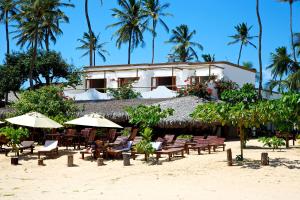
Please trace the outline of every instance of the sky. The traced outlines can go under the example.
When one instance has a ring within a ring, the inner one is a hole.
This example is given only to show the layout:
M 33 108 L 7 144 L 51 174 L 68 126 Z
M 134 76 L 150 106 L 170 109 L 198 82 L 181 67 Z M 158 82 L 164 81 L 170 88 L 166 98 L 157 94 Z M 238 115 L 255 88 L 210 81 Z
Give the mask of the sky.
M 196 34 L 193 40 L 203 45 L 204 51 L 198 51 L 199 58 L 204 53 L 215 54 L 216 61 L 228 61 L 233 63 L 237 63 L 239 44 L 227 46 L 231 39 L 227 36 L 235 34 L 234 26 L 245 21 L 249 26 L 253 26 L 250 33 L 252 35 L 258 35 L 258 26 L 255 7 L 256 5 L 256 0 L 161 0 L 162 3 L 171 3 L 170 7 L 166 12 L 172 13 L 174 16 L 164 18 L 170 29 L 170 30 L 182 24 L 187 24 L 191 30 L 196 30 Z M 260 8 L 263 27 L 263 36 L 262 53 L 264 73 L 264 82 L 268 81 L 271 77 L 270 73 L 266 68 L 270 63 L 270 53 L 275 51 L 276 47 L 287 46 L 290 50 L 289 13 L 289 5 L 286 3 L 280 3 L 276 0 L 261 0 Z M 123 45 L 121 49 L 118 49 L 115 44 L 116 38 L 111 38 L 116 28 L 108 29 L 106 27 L 111 24 L 117 22 L 117 19 L 113 18 L 111 9 L 117 7 L 117 0 L 103 0 L 103 5 L 100 4 L 100 0 L 89 0 L 89 12 L 93 30 L 96 34 L 100 33 L 100 38 L 101 42 L 107 42 L 105 48 L 109 51 L 110 55 L 105 63 L 98 56 L 96 59 L 96 65 L 122 64 L 127 64 L 127 44 Z M 87 27 L 84 12 L 84 0 L 71 0 L 76 8 L 68 8 L 64 9 L 65 13 L 70 17 L 70 24 L 62 24 L 63 35 L 59 36 L 56 45 L 51 45 L 51 49 L 61 52 L 62 56 L 69 62 L 80 68 L 89 64 L 89 58 L 80 56 L 85 52 L 75 49 L 81 44 L 76 40 L 82 37 L 83 32 L 87 32 Z M 157 31 L 155 63 L 167 62 L 167 56 L 171 51 L 172 45 L 164 43 L 170 38 L 170 33 L 168 33 L 159 25 Z M 145 31 L 144 38 L 146 43 L 145 47 L 135 49 L 132 54 L 132 63 L 151 63 L 151 34 Z M 245 61 L 251 61 L 256 69 L 258 67 L 258 59 L 257 50 L 248 45 L 242 52 L 241 63 Z M 0 25 L 0 60 L 4 61 L 4 54 L 6 50 L 5 33 L 4 23 Z M 300 2 L 294 4 L 294 32 L 300 32 Z M 13 33 L 11 35 L 12 44 L 11 48 L 14 52 L 23 50 L 14 44 Z M 257 38 L 252 42 L 257 44 Z M 13 30 L 12 26 L 9 30 Z

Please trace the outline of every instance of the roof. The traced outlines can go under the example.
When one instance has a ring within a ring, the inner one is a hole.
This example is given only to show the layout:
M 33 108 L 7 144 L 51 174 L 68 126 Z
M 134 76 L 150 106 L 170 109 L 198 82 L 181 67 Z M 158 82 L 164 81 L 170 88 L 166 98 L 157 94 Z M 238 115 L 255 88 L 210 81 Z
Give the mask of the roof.
M 83 68 L 87 71 L 95 70 L 100 70 L 106 68 L 111 68 L 118 67 L 122 68 L 131 67 L 147 67 L 152 69 L 152 68 L 156 66 L 160 67 L 167 66 L 173 65 L 171 66 L 178 65 L 186 65 L 190 66 L 201 65 L 215 65 L 222 64 L 229 65 L 233 67 L 235 67 L 248 71 L 255 73 L 256 73 L 256 69 L 250 69 L 243 66 L 240 66 L 236 64 L 226 61 L 219 61 L 215 62 L 173 62 L 159 63 L 151 64 L 147 63 L 137 64 L 128 64 L 112 65 L 94 66 L 87 66 Z

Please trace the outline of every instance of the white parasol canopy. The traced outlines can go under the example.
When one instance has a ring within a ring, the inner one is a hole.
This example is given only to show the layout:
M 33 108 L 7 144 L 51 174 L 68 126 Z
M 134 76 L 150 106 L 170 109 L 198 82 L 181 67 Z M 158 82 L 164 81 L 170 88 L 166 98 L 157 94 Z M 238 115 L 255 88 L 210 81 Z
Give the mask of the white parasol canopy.
M 88 126 L 95 127 L 112 128 L 123 128 L 123 127 L 109 120 L 98 114 L 96 114 L 92 113 L 94 114 L 89 114 L 79 118 L 66 122 L 65 123 L 65 124 L 72 125 Z
M 30 127 L 37 128 L 59 128 L 63 127 L 62 125 L 41 114 L 37 112 L 32 112 L 19 116 L 7 119 L 5 120 L 13 124 Z
M 0 124 L 4 124 L 4 122 L 0 121 Z

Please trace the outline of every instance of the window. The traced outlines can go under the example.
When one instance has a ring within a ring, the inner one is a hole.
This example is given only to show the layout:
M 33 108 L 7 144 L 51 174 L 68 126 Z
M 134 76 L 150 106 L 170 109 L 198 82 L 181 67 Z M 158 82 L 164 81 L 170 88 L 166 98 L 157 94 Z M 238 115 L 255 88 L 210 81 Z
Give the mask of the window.
M 100 92 L 105 92 L 106 88 L 106 79 L 91 79 L 87 81 L 90 83 L 89 84 L 89 88 L 94 88 L 98 90 Z
M 171 76 L 167 77 L 152 77 L 151 84 L 151 90 L 157 88 L 159 86 L 165 86 L 170 89 L 172 90 L 176 90 L 176 77 L 174 76 Z
M 193 85 L 200 84 L 198 83 L 205 84 L 209 79 L 213 79 L 216 77 L 212 76 L 191 76 L 190 79 L 190 84 Z
M 118 78 L 118 87 L 121 87 L 129 83 L 132 83 L 140 79 L 138 78 L 140 77 L 131 77 L 129 78 Z

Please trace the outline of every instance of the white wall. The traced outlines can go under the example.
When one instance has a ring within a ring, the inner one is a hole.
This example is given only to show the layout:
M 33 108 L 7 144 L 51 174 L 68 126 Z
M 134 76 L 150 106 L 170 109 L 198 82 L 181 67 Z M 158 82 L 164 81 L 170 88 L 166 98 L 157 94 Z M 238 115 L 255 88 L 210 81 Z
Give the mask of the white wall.
M 231 80 L 237 83 L 240 87 L 246 83 L 250 83 L 255 85 L 255 79 L 256 73 L 248 70 L 246 70 L 236 67 L 229 65 L 223 64 L 222 66 L 224 69 L 224 78 L 228 80 Z

